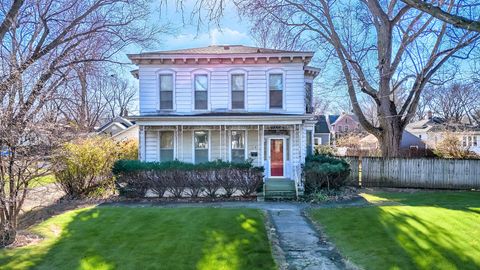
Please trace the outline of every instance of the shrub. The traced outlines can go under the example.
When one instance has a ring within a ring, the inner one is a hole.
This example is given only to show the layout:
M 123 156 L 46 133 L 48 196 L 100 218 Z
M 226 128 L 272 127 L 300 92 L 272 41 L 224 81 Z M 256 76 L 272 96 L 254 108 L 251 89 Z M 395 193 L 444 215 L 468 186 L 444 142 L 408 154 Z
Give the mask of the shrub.
M 350 166 L 345 160 L 325 155 L 315 155 L 307 157 L 304 168 L 305 184 L 305 189 L 306 193 L 315 193 L 325 188 L 328 190 L 335 189 L 348 185 L 348 177 L 350 173 Z
M 138 159 L 138 141 L 136 140 L 128 140 L 126 141 L 118 142 L 117 145 L 119 155 L 118 158 L 119 159 L 135 160 Z
M 164 162 L 160 163 L 156 162 L 143 162 L 136 160 L 119 160 L 114 165 L 112 170 L 116 177 L 117 185 L 119 189 L 131 188 L 134 185 L 128 183 L 138 180 L 142 184 L 138 193 L 140 196 L 143 192 L 143 188 L 155 190 L 161 197 L 167 189 L 174 197 L 180 197 L 186 194 L 191 197 L 197 197 L 202 193 L 209 197 L 213 198 L 219 196 L 219 191 L 223 188 L 226 197 L 231 197 L 238 189 L 243 196 L 248 196 L 255 192 L 263 182 L 263 168 L 257 167 L 253 167 L 250 162 L 240 163 L 225 162 L 220 160 L 198 164 L 193 164 L 176 161 Z M 120 194 L 126 194 L 121 189 Z
M 472 158 L 476 158 L 475 153 L 470 151 L 468 146 L 462 146 L 462 142 L 460 140 L 458 136 L 451 132 L 446 132 L 443 139 L 436 145 L 434 151 L 433 151 L 436 156 L 443 158 L 452 158 L 461 159 Z
M 95 136 L 76 140 L 64 144 L 58 151 L 54 157 L 54 172 L 57 183 L 62 189 L 66 193 L 67 197 L 74 198 L 97 196 L 102 195 L 103 191 L 112 189 L 114 183 L 111 171 L 112 166 L 119 156 L 119 147 L 111 138 L 102 136 Z

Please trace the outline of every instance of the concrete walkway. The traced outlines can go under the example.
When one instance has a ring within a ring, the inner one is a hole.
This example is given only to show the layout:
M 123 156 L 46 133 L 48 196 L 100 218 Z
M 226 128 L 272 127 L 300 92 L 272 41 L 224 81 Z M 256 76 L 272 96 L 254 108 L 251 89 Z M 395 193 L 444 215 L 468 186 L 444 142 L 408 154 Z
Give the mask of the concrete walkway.
M 154 206 L 170 208 L 171 207 L 200 207 L 243 208 L 255 208 L 264 210 L 268 214 L 270 221 L 267 225 L 278 241 L 272 241 L 274 248 L 280 248 L 285 260 L 284 265 L 280 265 L 281 269 L 296 270 L 330 270 L 354 268 L 351 266 L 347 267 L 343 259 L 331 243 L 325 241 L 324 237 L 304 215 L 304 211 L 309 205 L 304 203 L 286 202 L 226 202 L 204 203 L 127 203 L 120 202 L 116 203 L 108 203 L 103 205 L 142 207 Z

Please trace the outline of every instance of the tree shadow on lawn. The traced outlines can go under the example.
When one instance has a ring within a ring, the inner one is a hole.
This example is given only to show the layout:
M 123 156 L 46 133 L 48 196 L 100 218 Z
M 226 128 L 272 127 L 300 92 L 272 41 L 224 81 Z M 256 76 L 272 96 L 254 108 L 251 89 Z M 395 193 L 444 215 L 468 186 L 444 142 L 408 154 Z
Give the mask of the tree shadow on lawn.
M 327 233 L 332 236 L 340 250 L 354 262 L 368 269 L 480 269 L 480 224 L 479 205 L 480 193 L 474 194 L 439 194 L 431 193 L 415 194 L 412 198 L 411 194 L 388 193 L 375 195 L 390 200 L 396 201 L 402 205 L 375 206 L 360 208 L 323 209 L 316 213 L 317 218 L 326 228 Z
M 144 208 L 97 207 L 85 210 L 77 210 L 65 223 L 56 238 L 47 236 L 43 251 L 36 245 L 25 247 L 21 253 L 15 253 L 11 256 L 0 256 L 0 265 L 4 265 L 6 269 L 179 269 L 275 269 L 261 214 L 258 210 L 246 209 L 232 209 L 180 208 L 176 209 Z M 48 230 L 61 223 L 53 220 L 62 216 L 58 216 L 42 225 Z

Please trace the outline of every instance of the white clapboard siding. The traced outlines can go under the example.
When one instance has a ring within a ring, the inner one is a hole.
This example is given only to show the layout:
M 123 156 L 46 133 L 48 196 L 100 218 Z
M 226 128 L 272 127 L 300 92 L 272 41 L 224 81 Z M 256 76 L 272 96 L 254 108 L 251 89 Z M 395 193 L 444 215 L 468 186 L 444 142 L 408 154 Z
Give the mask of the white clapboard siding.
M 145 133 L 145 137 L 146 161 L 158 161 L 158 151 L 159 141 L 158 132 L 156 131 L 147 130 Z
M 175 108 L 178 113 L 188 113 L 193 111 L 193 78 L 195 73 L 207 73 L 209 76 L 209 106 L 211 111 L 230 108 L 230 91 L 229 80 L 230 72 L 241 70 L 245 72 L 246 76 L 246 111 L 259 112 L 269 111 L 268 104 L 268 72 L 273 70 L 285 73 L 284 113 L 303 114 L 305 109 L 304 102 L 305 93 L 304 86 L 305 82 L 303 64 L 295 63 L 282 63 L 284 64 L 234 65 L 224 65 L 220 66 L 202 65 L 193 66 L 173 65 L 141 65 L 139 68 L 139 92 L 140 114 L 156 113 L 159 105 L 158 99 L 159 99 L 158 73 L 171 72 L 175 74 Z

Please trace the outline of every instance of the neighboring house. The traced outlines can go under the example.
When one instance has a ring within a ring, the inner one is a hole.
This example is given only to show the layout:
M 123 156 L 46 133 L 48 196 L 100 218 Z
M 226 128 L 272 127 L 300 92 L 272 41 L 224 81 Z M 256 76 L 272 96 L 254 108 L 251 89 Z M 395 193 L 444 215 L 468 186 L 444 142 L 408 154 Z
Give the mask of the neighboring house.
M 138 140 L 139 129 L 137 125 L 133 122 L 123 117 L 116 117 L 96 130 L 98 134 L 107 134 L 111 136 L 117 141 Z
M 319 115 L 315 117 L 316 122 L 315 127 L 314 140 L 314 144 L 315 146 L 320 145 L 330 145 L 331 132 L 330 131 L 329 125 L 327 121 L 327 117 L 324 115 Z
M 446 133 L 451 133 L 457 136 L 463 147 L 467 148 L 477 154 L 480 154 L 480 127 L 462 123 L 449 123 L 441 118 L 433 116 L 431 112 L 428 112 L 427 117 L 419 121 L 413 122 L 407 125 L 406 130 L 407 130 L 414 135 L 424 141 L 428 148 L 434 149 L 439 142 L 442 141 Z
M 402 135 L 402 139 L 400 142 L 400 150 L 407 151 L 413 151 L 424 150 L 426 147 L 425 142 L 419 138 L 408 131 L 404 130 Z M 370 134 L 360 140 L 360 150 L 377 150 L 381 148 L 376 137 Z
M 319 70 L 308 66 L 314 52 L 279 50 L 233 45 L 133 54 L 128 55 L 129 59 L 139 67 L 133 74 L 139 79 L 139 96 L 140 116 L 131 117 L 140 127 L 140 159 L 146 161 L 166 161 L 176 159 L 186 162 L 198 163 L 220 159 L 235 162 L 250 160 L 257 166 L 264 166 L 266 179 L 275 178 L 293 180 L 298 184 L 301 176 L 301 166 L 307 154 L 313 152 L 313 134 L 315 122 L 311 113 L 312 95 L 312 82 Z
M 360 124 L 356 115 L 343 112 L 341 115 L 333 115 L 329 116 L 329 120 L 330 130 L 334 139 L 344 135 L 349 134 L 356 133 L 360 133 L 364 132 L 364 131 Z

